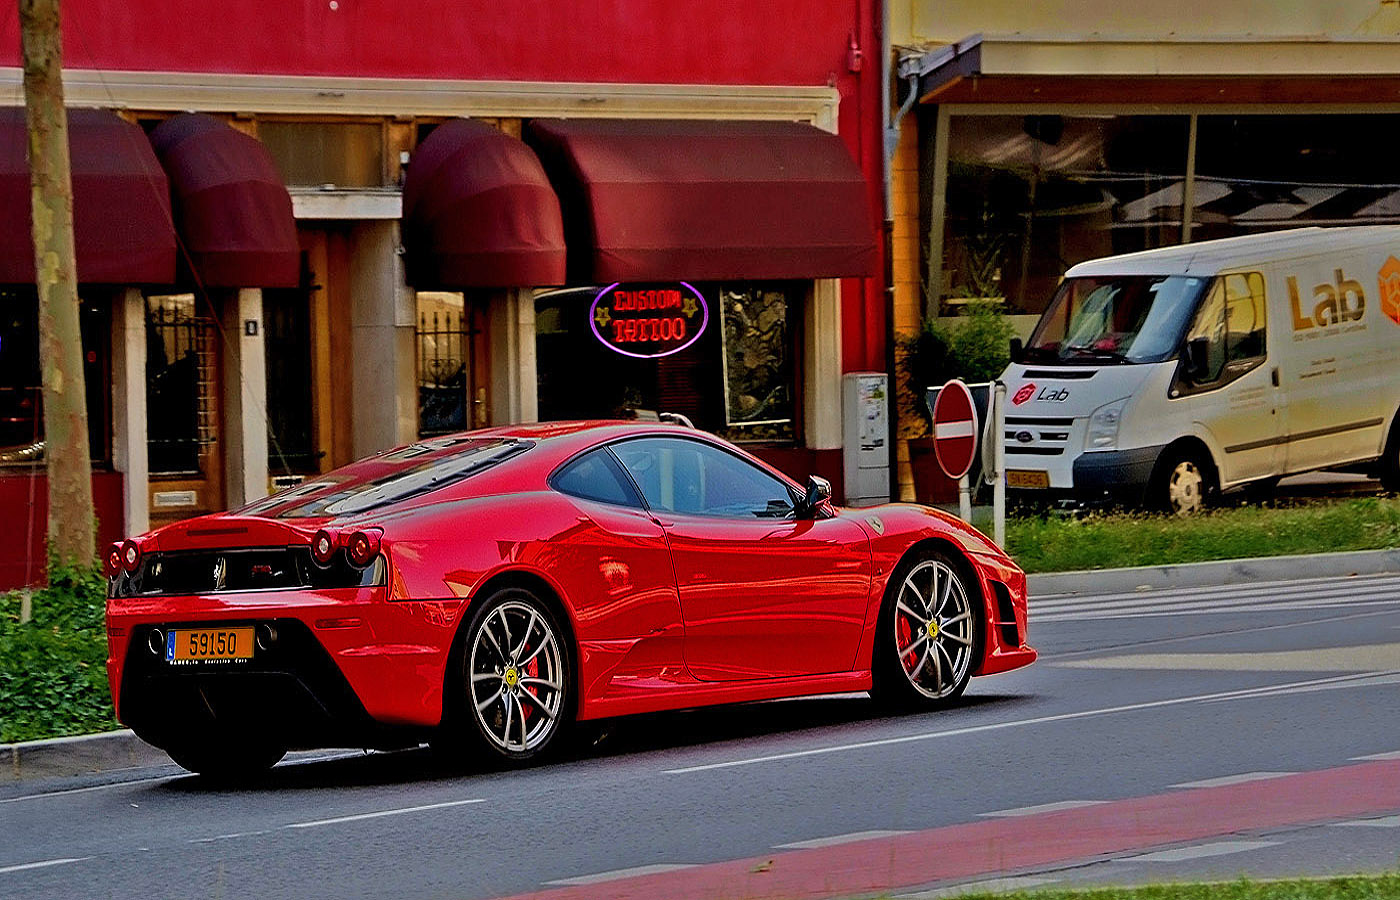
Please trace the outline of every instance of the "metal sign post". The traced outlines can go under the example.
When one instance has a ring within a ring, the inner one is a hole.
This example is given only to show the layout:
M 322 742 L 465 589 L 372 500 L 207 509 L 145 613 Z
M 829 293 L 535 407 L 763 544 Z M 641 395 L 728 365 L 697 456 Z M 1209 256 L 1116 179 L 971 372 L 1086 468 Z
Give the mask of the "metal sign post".
M 1006 496 L 1005 471 L 1005 411 L 1006 385 L 998 380 L 991 385 L 987 418 L 982 437 L 981 457 L 983 477 L 986 483 L 993 487 L 993 539 L 1000 546 L 1004 545 Z

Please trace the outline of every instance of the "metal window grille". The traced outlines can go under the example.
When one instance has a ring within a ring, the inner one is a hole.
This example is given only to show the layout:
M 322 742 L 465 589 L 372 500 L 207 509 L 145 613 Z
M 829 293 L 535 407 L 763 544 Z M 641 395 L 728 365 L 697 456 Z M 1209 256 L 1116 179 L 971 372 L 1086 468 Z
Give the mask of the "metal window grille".
M 467 303 L 462 310 L 420 310 L 417 333 L 419 396 L 419 436 L 440 435 L 468 429 L 475 424 L 469 412 L 469 393 L 471 389 L 470 347 L 478 331 L 475 309 Z
M 201 473 L 203 449 L 214 443 L 217 435 L 217 410 L 215 394 L 217 362 L 217 330 L 212 319 L 195 315 L 192 297 L 148 297 L 147 318 L 147 361 L 148 447 L 150 471 L 154 473 Z

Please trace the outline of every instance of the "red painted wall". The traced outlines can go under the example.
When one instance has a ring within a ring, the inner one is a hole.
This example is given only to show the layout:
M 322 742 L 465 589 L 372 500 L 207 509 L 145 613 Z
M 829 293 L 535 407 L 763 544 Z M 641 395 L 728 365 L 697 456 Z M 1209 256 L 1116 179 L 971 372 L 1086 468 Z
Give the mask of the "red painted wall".
M 42 584 L 46 577 L 47 479 L 43 469 L 0 474 L 0 512 L 8 525 L 8 539 L 0 542 L 0 591 Z M 93 472 L 92 485 L 98 525 L 98 554 L 100 559 L 109 544 L 124 537 L 123 504 L 123 475 L 113 472 Z
M 236 3 L 199 3 L 183 0 L 63 0 L 65 66 L 79 69 L 528 81 L 784 85 L 835 85 L 841 94 L 839 131 L 870 181 L 869 215 L 878 235 L 882 217 L 878 7 L 873 0 L 521 0 L 249 0 Z M 843 370 L 885 369 L 885 312 L 882 247 L 875 279 L 848 280 L 843 287 Z M 12 11 L 0 17 L 0 65 L 19 65 L 18 23 Z M 853 38 L 862 58 L 860 72 L 851 72 L 850 47 Z

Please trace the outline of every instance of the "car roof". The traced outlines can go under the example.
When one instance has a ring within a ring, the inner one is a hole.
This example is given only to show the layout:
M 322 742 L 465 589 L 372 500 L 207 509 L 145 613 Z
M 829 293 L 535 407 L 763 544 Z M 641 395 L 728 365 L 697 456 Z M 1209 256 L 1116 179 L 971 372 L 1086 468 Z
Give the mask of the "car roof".
M 1340 252 L 1377 245 L 1393 245 L 1400 254 L 1400 226 L 1384 226 L 1312 227 L 1231 237 L 1197 243 L 1176 245 L 1087 261 L 1071 267 L 1065 277 L 1081 277 L 1111 275 L 1191 275 L 1207 277 L 1243 267 L 1268 262 L 1330 252 Z

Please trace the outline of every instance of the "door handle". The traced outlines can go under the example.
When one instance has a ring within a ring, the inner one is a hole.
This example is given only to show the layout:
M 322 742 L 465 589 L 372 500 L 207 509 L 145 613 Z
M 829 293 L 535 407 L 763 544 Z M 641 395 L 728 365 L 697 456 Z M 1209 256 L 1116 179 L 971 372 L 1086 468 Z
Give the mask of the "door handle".
M 1279 368 L 1276 366 L 1271 369 L 1271 382 L 1274 387 L 1279 387 L 1280 383 Z

